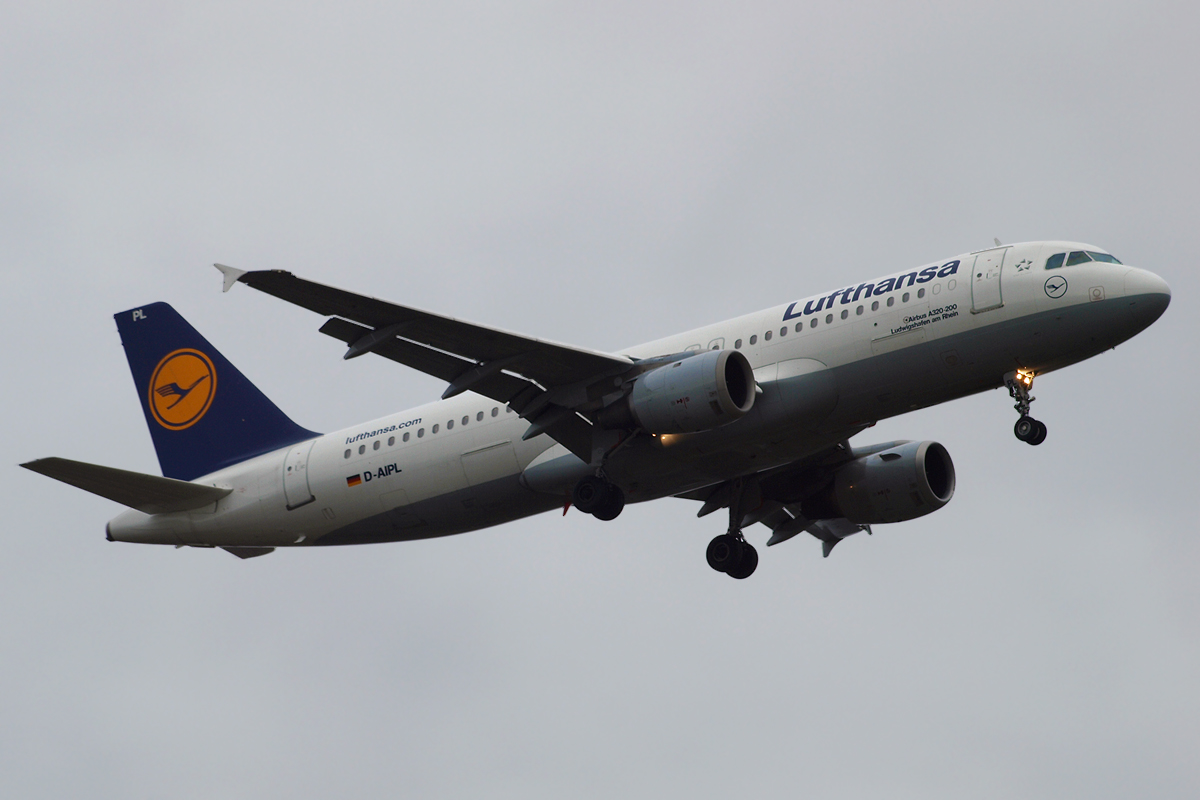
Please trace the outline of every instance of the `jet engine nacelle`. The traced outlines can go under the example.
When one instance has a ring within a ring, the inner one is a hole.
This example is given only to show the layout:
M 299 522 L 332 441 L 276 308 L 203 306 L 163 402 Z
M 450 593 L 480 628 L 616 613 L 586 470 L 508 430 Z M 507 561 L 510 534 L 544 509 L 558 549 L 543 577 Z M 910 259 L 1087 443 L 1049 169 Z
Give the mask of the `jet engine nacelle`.
M 849 462 L 836 471 L 832 486 L 803 506 L 817 515 L 811 519 L 841 517 L 858 524 L 878 524 L 905 521 L 925 515 L 942 508 L 953 496 L 955 485 L 955 473 L 952 461 L 946 449 L 935 441 L 905 443 Z
M 614 427 L 626 427 L 630 421 L 650 433 L 680 433 L 706 431 L 737 420 L 752 409 L 756 394 L 756 386 L 751 366 L 743 353 L 731 350 L 716 350 L 681 359 L 649 371 L 636 379 L 628 396 L 602 415 L 601 421 Z

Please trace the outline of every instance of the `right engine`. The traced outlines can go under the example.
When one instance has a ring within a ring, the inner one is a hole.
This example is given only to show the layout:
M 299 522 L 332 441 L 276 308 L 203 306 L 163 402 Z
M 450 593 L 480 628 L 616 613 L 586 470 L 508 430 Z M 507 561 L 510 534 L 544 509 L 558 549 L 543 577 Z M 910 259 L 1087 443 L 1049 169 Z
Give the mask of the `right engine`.
M 858 458 L 838 468 L 829 487 L 800 504 L 804 516 L 813 520 L 843 517 L 855 524 L 881 524 L 910 520 L 940 509 L 951 500 L 955 487 L 955 471 L 948 451 L 936 441 L 903 443 L 877 453 Z

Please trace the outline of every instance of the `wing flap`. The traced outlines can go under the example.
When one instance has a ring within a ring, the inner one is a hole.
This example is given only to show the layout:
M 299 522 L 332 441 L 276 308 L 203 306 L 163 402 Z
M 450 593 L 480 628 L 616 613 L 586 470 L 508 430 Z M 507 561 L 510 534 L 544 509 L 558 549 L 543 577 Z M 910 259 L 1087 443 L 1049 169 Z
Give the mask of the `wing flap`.
M 392 337 L 371 347 L 371 352 L 450 383 L 466 372 L 478 366 L 475 362 L 405 339 Z M 471 386 L 471 390 L 506 404 L 523 389 L 531 385 L 529 381 L 502 373 L 498 373 L 482 379 Z M 340 318 L 331 318 L 320 328 L 320 332 L 351 345 L 370 333 L 371 329 Z
M 215 487 L 60 458 L 50 457 L 23 463 L 22 467 L 149 514 L 167 513 L 197 509 L 214 503 L 231 493 L 232 489 Z

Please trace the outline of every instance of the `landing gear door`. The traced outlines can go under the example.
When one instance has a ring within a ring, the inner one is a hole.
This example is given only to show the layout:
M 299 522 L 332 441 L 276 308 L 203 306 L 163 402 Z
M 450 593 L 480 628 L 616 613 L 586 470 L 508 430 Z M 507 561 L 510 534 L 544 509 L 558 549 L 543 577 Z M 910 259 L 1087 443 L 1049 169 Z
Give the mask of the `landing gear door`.
M 309 456 L 316 440 L 311 440 L 295 446 L 290 449 L 285 459 L 283 473 L 283 481 L 288 511 L 293 510 L 316 500 L 310 490 L 307 471 Z
M 980 313 L 998 308 L 1003 305 L 1001 290 L 1001 273 L 1007 247 L 982 252 L 976 255 L 971 277 L 972 281 L 972 313 Z

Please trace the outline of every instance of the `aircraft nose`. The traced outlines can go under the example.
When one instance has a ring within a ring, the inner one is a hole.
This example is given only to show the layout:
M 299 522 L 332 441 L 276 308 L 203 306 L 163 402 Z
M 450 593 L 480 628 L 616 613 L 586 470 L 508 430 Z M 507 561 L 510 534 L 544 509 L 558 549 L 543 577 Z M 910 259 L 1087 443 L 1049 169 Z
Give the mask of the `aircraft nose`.
M 1131 269 L 1125 276 L 1125 295 L 1129 303 L 1130 312 L 1139 328 L 1145 328 L 1158 319 L 1165 311 L 1171 301 L 1171 291 L 1168 285 L 1163 279 L 1151 272 L 1140 269 Z

